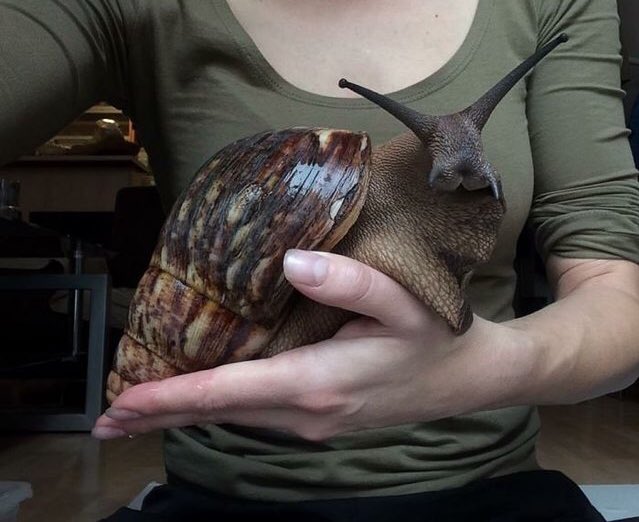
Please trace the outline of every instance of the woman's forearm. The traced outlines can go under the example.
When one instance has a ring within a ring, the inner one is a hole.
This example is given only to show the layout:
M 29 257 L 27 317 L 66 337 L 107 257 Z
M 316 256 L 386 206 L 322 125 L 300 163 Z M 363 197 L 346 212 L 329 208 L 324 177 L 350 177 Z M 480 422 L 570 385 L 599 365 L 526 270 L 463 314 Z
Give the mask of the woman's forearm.
M 554 258 L 549 263 L 550 278 L 555 280 L 557 301 L 534 314 L 505 324 L 526 337 L 533 356 L 529 377 L 521 376 L 518 402 L 529 404 L 545 404 L 575 402 L 622 389 L 636 380 L 639 373 L 639 265 L 626 261 L 572 260 Z

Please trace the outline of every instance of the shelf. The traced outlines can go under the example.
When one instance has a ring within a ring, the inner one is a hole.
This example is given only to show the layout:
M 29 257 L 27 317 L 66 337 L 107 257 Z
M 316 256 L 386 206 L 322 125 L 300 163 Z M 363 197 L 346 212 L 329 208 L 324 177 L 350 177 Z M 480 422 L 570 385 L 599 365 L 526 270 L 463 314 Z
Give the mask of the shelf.
M 26 155 L 13 162 L 12 165 L 29 164 L 76 164 L 80 163 L 108 164 L 124 164 L 128 163 L 132 164 L 144 172 L 149 172 L 143 163 L 138 160 L 136 156 L 120 155 L 30 155 Z
M 123 117 L 126 117 L 120 110 L 114 107 L 107 105 L 94 105 L 83 114 L 92 115 L 94 114 L 99 115 L 111 115 Z

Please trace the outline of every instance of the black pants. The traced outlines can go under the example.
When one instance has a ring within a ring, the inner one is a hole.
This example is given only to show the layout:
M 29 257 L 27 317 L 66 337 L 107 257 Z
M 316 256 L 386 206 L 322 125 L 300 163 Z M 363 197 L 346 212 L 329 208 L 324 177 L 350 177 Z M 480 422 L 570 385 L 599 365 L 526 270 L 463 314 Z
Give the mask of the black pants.
M 592 506 L 577 485 L 557 471 L 533 471 L 479 481 L 463 487 L 445 491 L 399 496 L 358 498 L 287 503 L 258 502 L 221 496 L 182 484 L 172 484 L 155 488 L 146 498 L 141 512 L 122 508 L 103 522 L 154 522 L 177 521 L 235 522 L 249 520 L 256 522 L 428 522 L 488 521 L 495 522 L 524 521 L 599 522 L 605 520 Z

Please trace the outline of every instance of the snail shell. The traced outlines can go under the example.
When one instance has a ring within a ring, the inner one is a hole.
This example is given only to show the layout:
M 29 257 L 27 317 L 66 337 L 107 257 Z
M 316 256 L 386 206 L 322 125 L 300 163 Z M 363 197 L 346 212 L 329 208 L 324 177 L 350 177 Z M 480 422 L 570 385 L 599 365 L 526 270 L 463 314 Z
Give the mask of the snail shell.
M 142 277 L 131 304 L 126 328 L 118 347 L 108 382 L 107 398 L 110 402 L 129 386 L 259 356 L 286 316 L 293 289 L 285 279 L 281 268 L 285 252 L 291 248 L 331 250 L 357 219 L 366 196 L 370 173 L 370 143 L 367 134 L 340 130 L 293 128 L 245 138 L 225 147 L 201 168 L 174 206 L 165 223 L 148 269 Z

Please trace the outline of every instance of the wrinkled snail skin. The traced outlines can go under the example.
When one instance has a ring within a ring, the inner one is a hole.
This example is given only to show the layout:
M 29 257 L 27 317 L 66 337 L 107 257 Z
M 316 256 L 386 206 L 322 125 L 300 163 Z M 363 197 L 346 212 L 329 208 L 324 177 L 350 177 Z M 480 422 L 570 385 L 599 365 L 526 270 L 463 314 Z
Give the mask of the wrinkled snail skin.
M 495 106 L 523 75 L 566 37 L 561 35 L 517 67 L 477 102 L 459 113 L 441 116 L 421 115 L 378 93 L 341 79 L 340 86 L 352 89 L 397 117 L 412 130 L 372 150 L 366 134 L 340 130 L 295 128 L 261 134 L 240 140 L 222 149 L 198 173 L 173 208 L 163 228 L 150 265 L 139 284 L 130 308 L 127 326 L 106 385 L 109 402 L 131 385 L 253 358 L 270 356 L 330 337 L 352 316 L 346 311 L 317 304 L 293 292 L 283 275 L 282 260 L 288 248 L 329 250 L 357 259 L 391 276 L 431 308 L 459 335 L 471 326 L 473 313 L 464 295 L 474 267 L 490 258 L 505 209 L 502 186 L 495 170 L 484 157 L 479 133 Z

